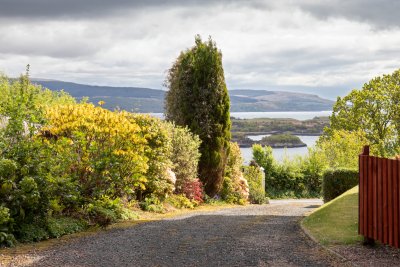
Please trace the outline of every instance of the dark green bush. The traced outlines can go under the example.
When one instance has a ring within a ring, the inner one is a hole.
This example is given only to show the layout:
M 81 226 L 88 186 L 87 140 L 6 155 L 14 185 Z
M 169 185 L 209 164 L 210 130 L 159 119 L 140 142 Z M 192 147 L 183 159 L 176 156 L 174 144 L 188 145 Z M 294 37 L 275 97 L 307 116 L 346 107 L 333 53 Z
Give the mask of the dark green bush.
M 323 175 L 322 188 L 322 194 L 325 203 L 337 197 L 343 193 L 357 185 L 359 181 L 358 170 L 341 168 L 339 169 L 334 169 L 326 170 Z
M 89 216 L 91 222 L 101 226 L 105 227 L 116 221 L 122 217 L 123 207 L 120 199 L 118 198 L 112 199 L 107 196 L 103 196 L 98 199 L 93 201 L 87 205 L 86 211 Z
M 23 223 L 18 226 L 15 234 L 18 240 L 19 241 L 24 243 L 35 242 L 47 239 L 50 237 L 48 232 L 46 231 L 44 223 Z
M 147 211 L 161 213 L 164 211 L 164 208 L 161 202 L 158 198 L 153 196 L 149 196 L 144 199 L 145 200 L 139 203 L 140 207 L 142 210 Z
M 119 217 L 117 213 L 113 210 L 109 209 L 99 206 L 93 206 L 89 203 L 88 215 L 89 213 L 90 220 L 91 222 L 96 224 L 102 227 L 105 227 L 118 220 Z
M 10 232 L 12 232 L 12 228 L 11 226 L 13 221 L 10 217 L 9 209 L 5 207 L 0 206 L 0 248 L 4 245 L 9 246 L 14 246 L 16 241 L 13 234 Z
M 87 225 L 84 221 L 77 219 L 69 217 L 60 217 L 58 218 L 49 218 L 47 222 L 47 229 L 50 236 L 53 237 L 57 238 L 67 234 L 70 234 L 84 230 L 87 226 Z

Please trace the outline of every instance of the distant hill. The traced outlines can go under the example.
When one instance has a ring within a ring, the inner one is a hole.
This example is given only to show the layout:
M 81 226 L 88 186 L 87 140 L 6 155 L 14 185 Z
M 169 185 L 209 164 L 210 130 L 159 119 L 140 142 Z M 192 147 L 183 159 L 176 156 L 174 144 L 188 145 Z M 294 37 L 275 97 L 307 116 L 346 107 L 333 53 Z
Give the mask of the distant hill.
M 85 97 L 89 97 L 89 101 L 95 103 L 101 100 L 106 102 L 104 107 L 112 110 L 118 107 L 125 110 L 140 112 L 150 112 L 159 113 L 163 112 L 165 91 L 154 89 L 135 87 L 124 87 L 96 86 L 52 80 L 38 79 L 32 79 L 32 82 L 43 86 L 52 90 L 63 90 L 79 100 Z M 242 89 L 238 90 L 229 90 L 231 102 L 231 112 L 256 112 L 279 111 L 314 111 L 331 110 L 333 105 L 333 101 L 321 98 L 315 95 L 291 92 L 259 90 Z

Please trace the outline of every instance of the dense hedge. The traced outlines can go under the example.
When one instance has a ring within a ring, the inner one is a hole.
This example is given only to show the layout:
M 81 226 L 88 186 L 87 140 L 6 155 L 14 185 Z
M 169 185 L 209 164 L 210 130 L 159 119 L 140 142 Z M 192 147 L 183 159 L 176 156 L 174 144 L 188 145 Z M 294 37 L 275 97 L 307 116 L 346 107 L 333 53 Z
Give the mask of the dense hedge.
M 323 175 L 322 187 L 322 191 L 324 202 L 327 202 L 337 197 L 343 193 L 357 185 L 359 181 L 358 170 L 341 168 L 342 169 L 330 169 L 325 171 Z
M 268 196 L 272 198 L 307 198 L 320 197 L 322 174 L 325 167 L 323 162 L 315 151 L 310 150 L 307 156 L 302 158 L 298 157 L 293 159 L 286 158 L 281 162 L 276 162 L 272 154 L 272 148 L 267 146 L 263 147 L 260 145 L 253 145 L 253 158 L 258 165 L 264 168 L 265 176 L 265 190 Z

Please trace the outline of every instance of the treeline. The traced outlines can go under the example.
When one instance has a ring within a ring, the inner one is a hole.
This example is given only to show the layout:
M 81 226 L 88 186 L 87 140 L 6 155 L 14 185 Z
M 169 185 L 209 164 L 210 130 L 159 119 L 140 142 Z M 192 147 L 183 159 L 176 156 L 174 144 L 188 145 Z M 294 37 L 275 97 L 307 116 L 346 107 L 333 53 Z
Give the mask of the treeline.
M 321 135 L 325 127 L 328 127 L 330 122 L 328 117 L 316 117 L 309 120 L 300 121 L 295 119 L 269 118 L 241 119 L 232 118 L 232 133 L 234 137 L 243 134 L 251 135 L 277 133 L 285 133 L 289 132 L 294 134 L 298 134 Z

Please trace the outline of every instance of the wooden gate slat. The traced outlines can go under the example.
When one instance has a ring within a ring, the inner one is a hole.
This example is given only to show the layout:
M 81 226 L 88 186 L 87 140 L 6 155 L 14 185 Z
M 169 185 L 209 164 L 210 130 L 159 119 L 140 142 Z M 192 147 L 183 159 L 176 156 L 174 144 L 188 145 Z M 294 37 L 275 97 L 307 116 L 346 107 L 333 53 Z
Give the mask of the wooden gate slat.
M 395 160 L 394 162 L 393 179 L 393 191 L 394 211 L 393 221 L 394 227 L 394 246 L 398 248 L 399 246 L 399 222 L 398 218 L 399 212 L 399 202 L 398 191 L 399 193 L 398 186 L 399 185 L 398 180 L 399 161 Z
M 369 157 L 364 157 L 364 188 L 362 189 L 363 193 L 364 211 L 364 224 L 363 222 L 364 227 L 364 231 L 363 231 L 365 236 L 368 236 L 368 173 L 369 167 L 368 165 L 369 161 Z
M 360 155 L 359 158 L 359 201 L 359 205 L 358 222 L 359 220 L 358 227 L 358 233 L 359 235 L 363 235 L 364 231 L 363 230 L 363 222 L 364 222 L 363 218 L 364 214 L 363 195 L 363 191 L 364 183 L 363 184 L 364 176 L 364 159 L 365 157 Z
M 363 191 L 364 191 L 364 229 L 365 236 L 368 236 L 368 183 L 369 159 L 367 156 L 365 159 L 365 171 L 364 182 L 365 182 Z
M 383 163 L 383 159 L 379 158 L 376 160 L 378 161 L 377 176 L 377 196 L 378 200 L 377 207 L 378 207 L 377 214 L 378 218 L 377 223 L 378 228 L 377 239 L 381 242 L 383 242 L 383 185 L 382 180 L 383 172 L 382 167 Z
M 372 159 L 372 174 L 373 186 L 372 193 L 373 191 L 372 199 L 373 203 L 372 207 L 373 213 L 373 237 L 376 241 L 378 238 L 378 215 L 377 208 L 378 210 L 377 204 L 378 206 L 377 187 L 378 187 L 377 182 L 377 159 L 378 158 L 374 157 Z
M 388 192 L 388 178 L 387 180 L 388 174 L 388 159 L 384 159 L 383 162 L 383 188 L 383 243 L 387 244 L 388 242 Z
M 388 224 L 389 228 L 388 235 L 388 244 L 393 245 L 393 202 L 392 195 L 393 197 L 392 191 L 393 187 L 392 182 L 393 164 L 393 160 L 389 160 L 388 163 L 389 163 L 388 166 Z
M 367 191 L 368 199 L 368 203 L 367 207 L 368 213 L 368 218 L 367 222 L 368 226 L 368 237 L 371 238 L 373 237 L 373 196 L 372 198 L 373 192 L 373 161 L 372 157 L 369 157 L 368 162 L 368 193 Z

